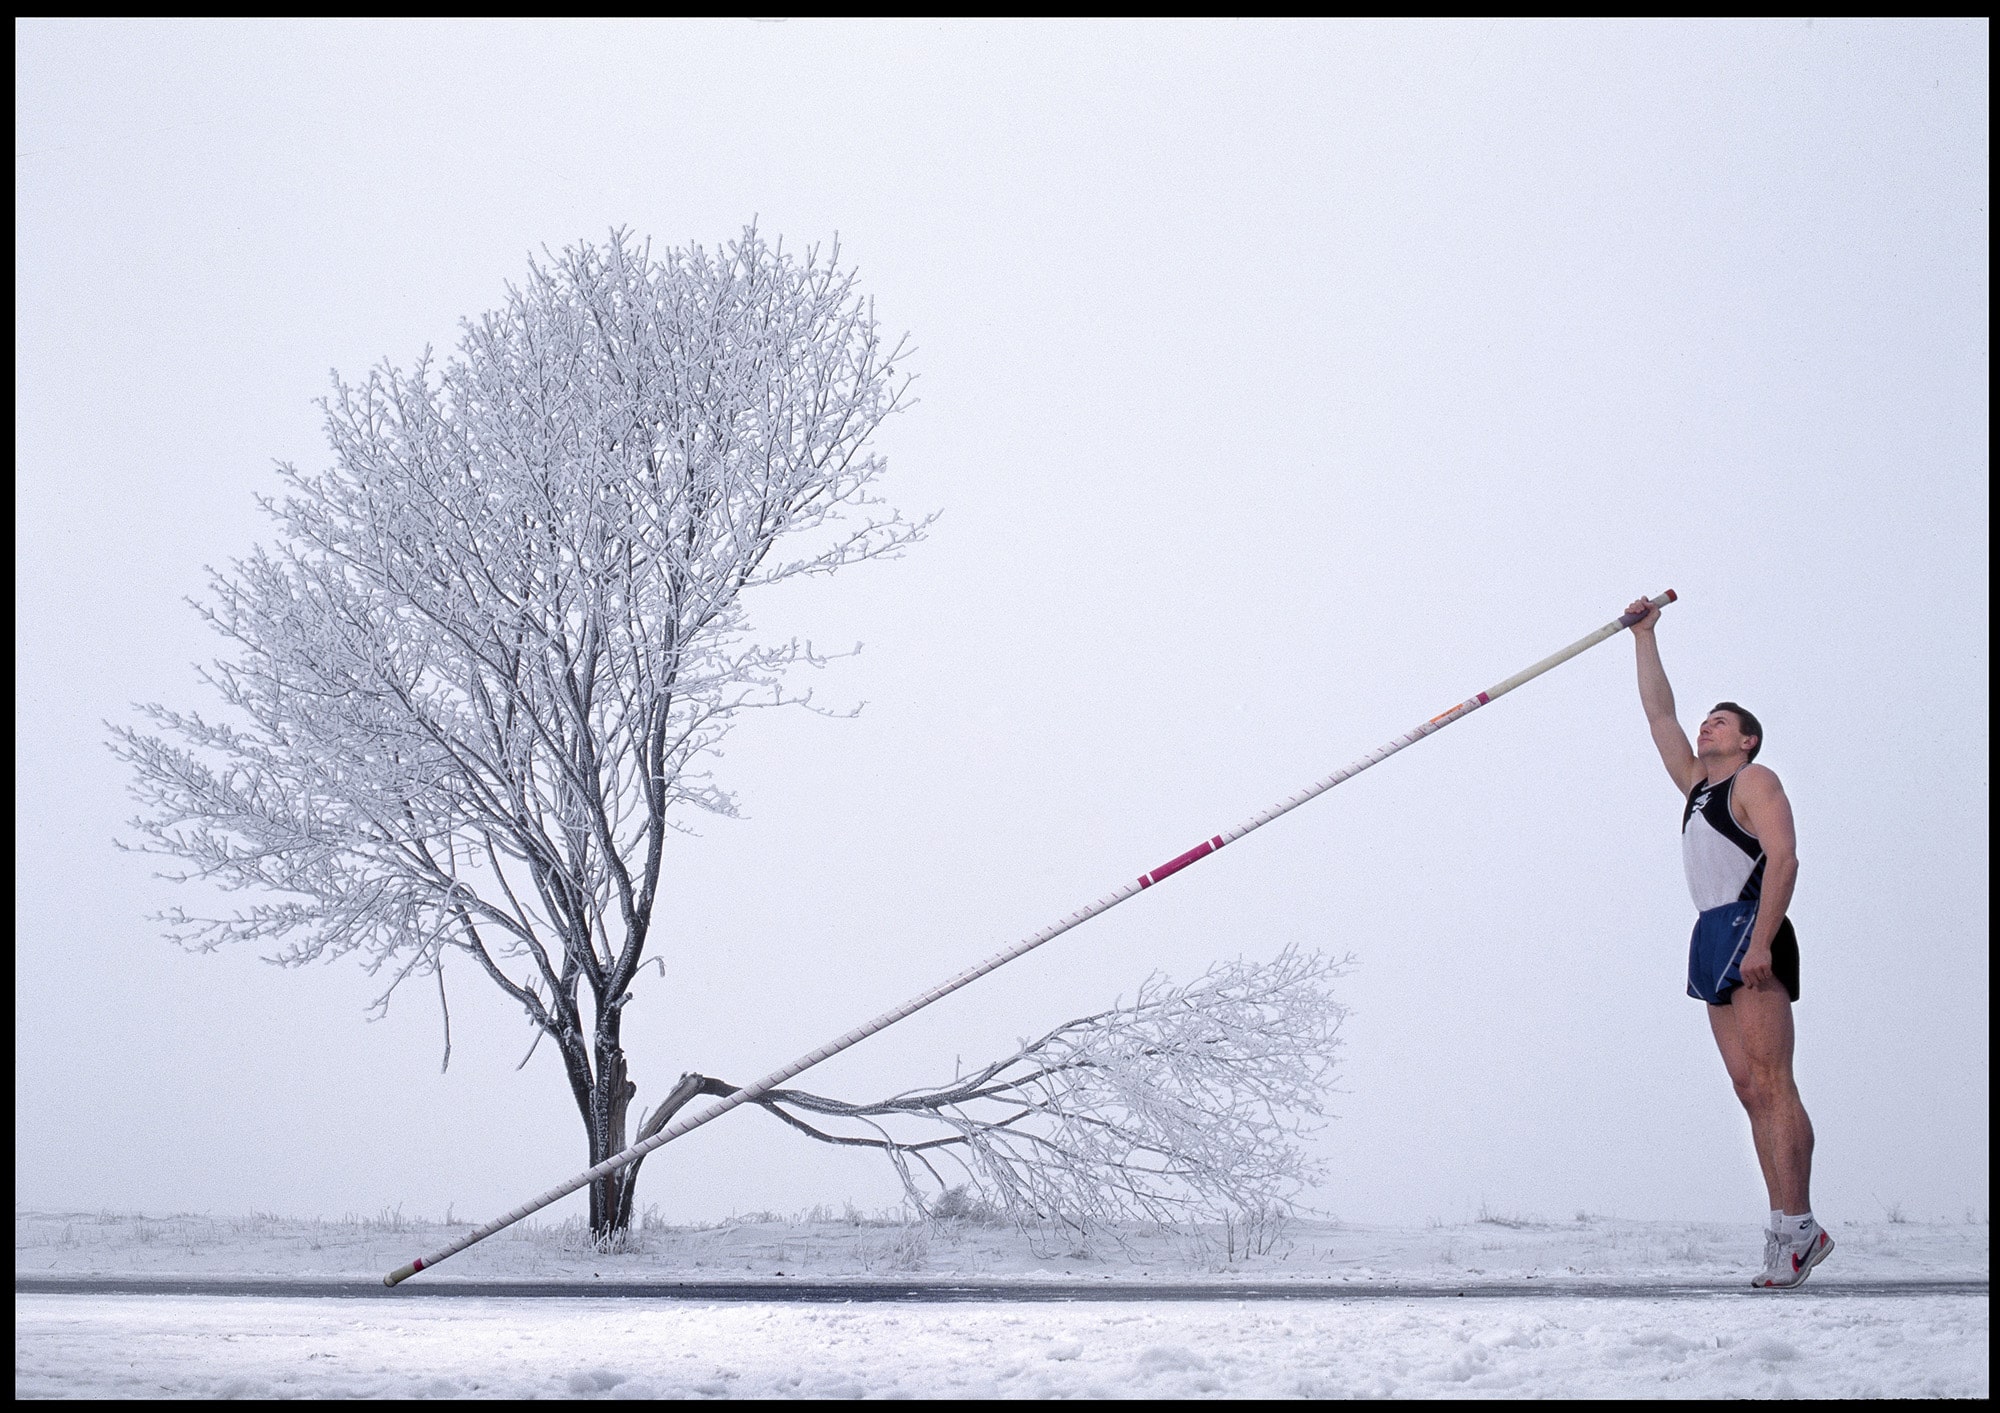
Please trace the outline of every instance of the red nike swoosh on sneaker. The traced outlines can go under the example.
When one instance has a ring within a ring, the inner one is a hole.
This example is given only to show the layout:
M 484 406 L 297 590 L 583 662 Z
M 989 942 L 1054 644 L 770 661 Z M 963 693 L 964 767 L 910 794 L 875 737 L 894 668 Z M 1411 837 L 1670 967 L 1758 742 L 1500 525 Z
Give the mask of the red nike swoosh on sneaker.
M 1817 1247 L 1825 1238 L 1824 1233 L 1807 1248 L 1807 1252 L 1794 1253 L 1791 1258 L 1794 1273 L 1796 1273 L 1805 1265 L 1808 1252 Z

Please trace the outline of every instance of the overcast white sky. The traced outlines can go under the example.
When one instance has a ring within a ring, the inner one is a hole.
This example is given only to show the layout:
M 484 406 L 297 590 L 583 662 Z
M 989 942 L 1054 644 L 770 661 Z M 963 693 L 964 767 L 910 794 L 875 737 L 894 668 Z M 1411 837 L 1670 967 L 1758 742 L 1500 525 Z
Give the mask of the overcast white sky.
M 377 1025 L 361 1016 L 374 984 L 350 964 L 287 973 L 243 952 L 191 957 L 162 942 L 146 915 L 183 897 L 111 845 L 134 810 L 103 729 L 141 700 L 208 706 L 190 667 L 219 648 L 182 600 L 261 537 L 274 460 L 326 464 L 315 408 L 329 376 L 448 347 L 539 251 L 627 226 L 663 245 L 726 240 L 750 220 L 794 245 L 839 238 L 888 326 L 913 334 L 921 402 L 883 432 L 894 503 L 944 515 L 928 545 L 754 605 L 761 628 L 867 650 L 817 677 L 823 700 L 869 703 L 860 719 L 752 718 L 718 767 L 746 809 L 674 855 L 661 955 L 625 1026 L 644 1103 L 687 1068 L 746 1081 L 1063 914 L 1671 586 L 1661 643 L 1685 719 L 1730 696 L 1762 715 L 1801 833 L 1799 1079 L 1820 1135 L 1814 1206 L 1825 1217 L 1986 1213 L 1988 1179 L 1988 32 L 1986 22 L 1747 24 L 87 23 L 17 22 L 17 1199 L 52 1208 L 491 1215 L 583 1167 L 581 1128 L 548 1048 L 518 1075 L 526 1023 L 470 972 L 453 974 L 455 1058 L 441 1077 L 436 1002 L 413 990 Z M 1761 1218 L 1749 1133 L 1683 978 L 1688 927 L 1675 793 L 1650 747 L 1620 638 L 815 1073 L 817 1088 L 859 1099 L 937 1079 L 1137 985 L 1294 941 L 1359 957 L 1322 1208 L 1361 1221 L 1508 1212 Z M 894 1197 L 886 1167 L 736 1114 L 650 1159 L 640 1197 L 676 1219 Z

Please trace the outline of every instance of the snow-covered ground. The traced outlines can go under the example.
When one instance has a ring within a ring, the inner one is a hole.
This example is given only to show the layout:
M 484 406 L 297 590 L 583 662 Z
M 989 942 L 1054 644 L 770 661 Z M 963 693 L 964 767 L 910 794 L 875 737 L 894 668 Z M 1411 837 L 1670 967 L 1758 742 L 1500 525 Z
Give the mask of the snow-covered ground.
M 1643 1302 L 1558 1298 L 1277 1303 L 785 1306 L 616 1301 L 466 1299 L 418 1302 L 152 1297 L 17 1296 L 16 1397 L 618 1397 L 1507 1396 L 1511 1397 L 1986 1396 L 1989 1388 L 1986 1301 L 1865 1298 Z
M 696 1229 L 648 1228 L 630 1254 L 590 1253 L 570 1227 L 514 1229 L 417 1280 L 616 1279 L 1059 1279 L 1139 1285 L 1130 1302 L 810 1305 L 519 1299 L 261 1299 L 179 1296 L 16 1295 L 16 1396 L 930 1396 L 1989 1396 L 1987 1297 L 1838 1295 L 1840 1285 L 1888 1279 L 1987 1279 L 1987 1224 L 1835 1223 L 1839 1248 L 1803 1293 L 1607 1299 L 1565 1295 L 1174 1304 L 1143 1299 L 1145 1282 L 1313 1279 L 1367 1285 L 1733 1284 L 1745 1280 L 1759 1250 L 1755 1226 L 1511 1218 L 1403 1229 L 1302 1222 L 1268 1252 L 1230 1263 L 1140 1243 L 1092 1252 L 1034 1247 L 1004 1227 L 928 1228 L 825 1215 L 787 1222 L 758 1216 Z M 347 1222 L 17 1213 L 17 1276 L 107 1275 L 371 1278 L 439 1244 L 450 1228 L 385 1217 Z
M 765 1212 L 692 1228 L 643 1223 L 630 1253 L 607 1255 L 591 1251 L 576 1224 L 518 1223 L 416 1278 L 427 1282 L 508 1279 L 603 1279 L 938 1278 L 1207 1281 L 1309 1279 L 1368 1283 L 1491 1284 L 1515 1280 L 1731 1284 L 1748 1278 L 1762 1256 L 1757 1223 L 1638 1222 L 1581 1213 L 1566 1222 L 1496 1213 L 1462 1223 L 1391 1227 L 1303 1221 L 1285 1227 L 1269 1250 L 1228 1261 L 1218 1252 L 1205 1258 L 1158 1239 L 1100 1242 L 1090 1249 L 1035 1244 L 1006 1226 L 958 1222 L 929 1226 L 850 1211 L 843 1216 L 822 1210 L 787 1220 Z M 318 1219 L 16 1212 L 16 1275 L 227 1276 L 373 1278 L 437 1248 L 473 1225 L 416 1220 L 386 1212 L 372 1218 Z M 1839 1251 L 1812 1276 L 1813 1287 L 1888 1279 L 1987 1279 L 1990 1226 L 1986 1223 L 1844 1222 L 1829 1214 Z

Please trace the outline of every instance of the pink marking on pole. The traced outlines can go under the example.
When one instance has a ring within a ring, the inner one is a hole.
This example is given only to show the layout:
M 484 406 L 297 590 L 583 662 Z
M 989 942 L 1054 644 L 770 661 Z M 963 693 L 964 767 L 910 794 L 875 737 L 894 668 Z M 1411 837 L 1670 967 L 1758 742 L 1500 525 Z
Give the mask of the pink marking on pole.
M 1219 839 L 1205 841 L 1146 874 L 1140 880 L 1142 888 L 1158 882 L 1214 851 L 1219 845 Z
M 1483 691 L 1478 693 L 1475 700 L 1481 705 L 1488 704 L 1490 699 L 1487 693 Z
M 419 1258 L 412 1262 L 412 1274 L 422 1271 L 425 1267 L 425 1262 Z

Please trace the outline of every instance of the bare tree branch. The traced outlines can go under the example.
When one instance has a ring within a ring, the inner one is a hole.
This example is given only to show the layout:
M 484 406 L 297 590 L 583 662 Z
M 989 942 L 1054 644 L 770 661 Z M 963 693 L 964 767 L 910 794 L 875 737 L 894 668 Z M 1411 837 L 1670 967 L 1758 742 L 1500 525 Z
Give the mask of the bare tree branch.
M 1226 1242 L 1240 1241 L 1241 1231 L 1290 1212 L 1318 1168 L 1302 1142 L 1325 1115 L 1346 1012 L 1332 993 L 1353 962 L 1288 947 L 1272 962 L 1225 962 L 1182 987 L 1157 974 L 1143 983 L 1133 1001 L 1067 1023 L 949 1084 L 858 1104 L 796 1090 L 772 1090 L 756 1103 L 819 1142 L 879 1148 L 892 1160 L 911 1200 L 928 1211 L 962 1188 L 1021 1225 L 1091 1236 L 1135 1221 L 1174 1231 L 1201 1246 L 1220 1228 Z M 867 1126 L 871 1137 L 807 1122 L 798 1113 Z M 951 1159 L 960 1182 L 948 1182 L 922 1154 Z M 701 1092 L 726 1096 L 736 1087 L 707 1079 Z M 905 1160 L 921 1159 L 926 1181 Z

